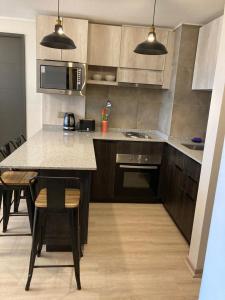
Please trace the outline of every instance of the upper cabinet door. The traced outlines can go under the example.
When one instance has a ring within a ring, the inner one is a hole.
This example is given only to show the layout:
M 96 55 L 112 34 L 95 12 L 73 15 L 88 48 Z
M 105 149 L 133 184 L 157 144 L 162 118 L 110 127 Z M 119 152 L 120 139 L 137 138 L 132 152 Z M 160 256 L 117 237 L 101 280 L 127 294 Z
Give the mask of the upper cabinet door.
M 122 26 L 122 37 L 121 46 L 120 63 L 120 67 L 125 68 L 150 69 L 148 70 L 164 70 L 165 60 L 165 55 L 142 55 L 134 53 L 134 50 L 138 44 L 146 40 L 149 32 L 149 27 L 135 26 L 128 26 L 124 25 L 126 26 Z M 167 45 L 168 37 L 168 29 L 156 28 L 156 32 L 158 41 L 159 41 L 165 45 Z
M 37 38 L 36 43 L 37 41 L 37 59 L 42 59 L 57 60 L 61 60 L 61 50 L 57 49 L 54 49 L 46 47 L 40 45 L 40 43 L 44 36 L 48 35 L 54 31 L 54 27 L 56 23 L 57 17 L 55 16 L 38 16 L 37 19 L 37 35 L 36 33 Z
M 121 26 L 116 26 L 96 24 L 89 24 L 89 28 L 88 51 L 88 64 L 93 65 L 104 66 L 115 67 L 119 67 L 120 52 L 121 36 Z
M 73 50 L 62 50 L 62 60 L 65 61 L 70 61 L 74 62 L 87 63 L 87 52 L 88 30 L 88 21 L 86 20 L 67 18 L 63 18 L 63 30 L 65 34 L 71 38 L 74 42 L 77 48 Z
M 195 64 L 193 79 L 192 85 L 192 89 L 201 90 L 213 90 L 213 85 L 215 73 L 218 51 L 220 42 L 223 17 L 223 16 L 216 19 L 200 28 L 199 34 L 197 50 Z

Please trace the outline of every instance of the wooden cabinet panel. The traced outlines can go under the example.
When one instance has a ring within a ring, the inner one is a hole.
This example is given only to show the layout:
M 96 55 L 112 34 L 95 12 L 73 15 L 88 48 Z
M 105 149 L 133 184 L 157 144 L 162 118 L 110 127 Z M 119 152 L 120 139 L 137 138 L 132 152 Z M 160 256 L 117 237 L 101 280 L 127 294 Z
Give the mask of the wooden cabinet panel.
M 36 53 L 37 59 L 62 60 L 61 59 L 61 50 L 57 49 L 54 49 L 46 47 L 40 45 L 40 43 L 44 36 L 48 35 L 54 31 L 54 27 L 56 23 L 57 17 L 55 16 L 43 16 L 41 15 L 37 17 L 36 24 L 36 29 L 37 55 Z
M 188 242 L 190 242 L 191 236 L 194 217 L 195 208 L 197 196 L 201 165 L 177 150 L 171 146 L 167 145 L 165 149 L 161 171 L 160 178 L 160 195 L 163 201 L 165 207 L 184 236 Z
M 124 25 L 126 26 L 122 26 L 122 37 L 121 46 L 120 63 L 120 67 L 125 68 L 150 69 L 148 70 L 164 70 L 165 60 L 165 55 L 160 56 L 160 55 L 156 56 L 142 55 L 134 53 L 134 50 L 139 43 L 143 42 L 147 38 L 149 31 L 149 27 L 137 26 L 128 26 Z M 168 35 L 168 29 L 156 28 L 157 39 L 164 44 L 167 45 Z
M 123 83 L 145 84 L 162 85 L 163 83 L 163 71 L 146 70 L 136 69 L 131 69 L 119 68 L 118 70 L 117 77 L 117 81 Z
M 93 173 L 92 184 L 92 194 L 91 201 L 101 201 L 108 202 L 114 198 L 114 191 L 115 175 L 116 153 L 116 142 L 112 141 L 95 140 L 94 143 L 95 153 L 97 165 L 97 171 Z
M 88 64 L 92 65 L 103 66 L 118 67 L 119 65 L 120 52 L 121 36 L 121 26 L 116 26 L 97 24 L 89 24 L 88 43 Z
M 41 46 L 40 42 L 44 36 L 49 34 L 54 31 L 54 27 L 56 23 L 57 17 L 55 16 L 38 16 L 37 19 L 37 59 L 41 59 L 58 60 L 78 62 L 85 63 L 87 62 L 87 50 L 88 28 L 88 20 L 83 20 L 68 18 L 63 18 L 63 29 L 66 35 L 73 39 L 77 48 L 74 50 L 66 50 L 54 49 L 46 47 Z
M 62 60 L 65 61 L 79 62 L 83 63 L 87 63 L 87 52 L 88 30 L 88 21 L 86 20 L 67 18 L 63 18 L 63 29 L 66 34 L 67 35 L 73 40 L 77 48 L 73 50 L 62 50 Z
M 223 16 L 205 25 L 200 29 L 199 34 L 195 65 L 193 78 L 192 89 L 202 90 L 212 90 L 213 86 L 217 57 L 220 42 L 222 25 L 223 20 Z

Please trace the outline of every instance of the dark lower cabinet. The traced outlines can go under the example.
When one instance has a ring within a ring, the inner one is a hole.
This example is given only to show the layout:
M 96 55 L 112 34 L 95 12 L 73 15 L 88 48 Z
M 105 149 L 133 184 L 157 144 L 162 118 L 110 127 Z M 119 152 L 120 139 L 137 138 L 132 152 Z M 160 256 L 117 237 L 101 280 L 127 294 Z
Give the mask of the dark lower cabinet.
M 158 142 L 150 142 L 118 141 L 94 140 L 94 144 L 97 167 L 97 171 L 93 173 L 92 182 L 92 190 L 91 201 L 96 202 L 140 202 L 153 203 L 158 202 L 158 181 L 163 148 L 164 143 Z M 116 154 L 146 155 L 150 155 L 153 160 L 158 162 L 157 171 L 138 168 L 136 164 L 130 164 L 127 168 L 127 164 L 122 165 L 116 164 Z M 139 185 L 146 181 L 146 186 L 141 186 Z M 151 190 L 148 186 L 151 185 Z
M 93 173 L 92 182 L 92 186 L 91 201 L 98 202 L 96 201 L 105 202 L 110 202 L 114 197 L 115 170 L 116 160 L 116 142 L 114 141 L 98 140 L 94 140 L 94 144 L 96 160 L 97 164 L 97 171 Z
M 186 240 L 190 243 L 193 224 L 199 180 L 201 168 L 201 165 L 174 148 L 169 145 L 165 145 L 162 165 L 160 177 L 160 195 L 162 199 L 164 205 L 170 215 L 182 233 Z
M 140 189 L 137 195 L 135 189 L 129 189 L 126 195 L 117 192 L 118 187 L 124 179 L 118 176 L 118 167 L 116 164 L 116 153 L 127 154 L 150 154 L 158 159 L 158 155 L 163 159 L 159 168 L 160 176 L 157 198 L 153 199 L 147 194 L 142 197 L 146 202 L 151 203 L 162 201 L 166 209 L 176 224 L 187 241 L 190 242 L 191 238 L 198 188 L 201 165 L 173 147 L 167 144 L 152 142 L 131 142 L 99 140 L 94 140 L 94 144 L 97 166 L 97 171 L 93 173 L 92 182 L 92 186 L 91 201 L 96 202 L 143 202 L 140 196 Z M 157 183 L 156 188 L 158 185 L 158 178 Z

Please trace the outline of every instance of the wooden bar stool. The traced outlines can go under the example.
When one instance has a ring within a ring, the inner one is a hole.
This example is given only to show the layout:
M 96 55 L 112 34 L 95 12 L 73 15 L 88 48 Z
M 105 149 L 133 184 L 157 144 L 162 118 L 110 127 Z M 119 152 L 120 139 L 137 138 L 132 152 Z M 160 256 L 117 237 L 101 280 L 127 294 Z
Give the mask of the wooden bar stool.
M 76 177 L 55 177 L 39 176 L 30 181 L 32 198 L 35 199 L 34 188 L 38 189 L 37 185 L 41 188 L 35 202 L 35 211 L 32 244 L 28 277 L 25 289 L 27 291 L 29 290 L 34 268 L 63 267 L 74 267 L 76 281 L 78 290 L 81 290 L 80 275 L 80 238 L 79 215 L 80 193 L 79 189 L 71 187 L 72 182 L 77 183 L 80 179 Z M 70 231 L 73 259 L 74 265 L 35 265 L 36 256 L 40 256 L 45 235 L 45 228 L 48 221 L 48 215 L 51 214 L 56 215 L 60 213 L 66 213 L 68 217 Z
M 9 216 L 23 216 L 28 214 L 20 214 L 10 213 L 10 210 L 12 202 L 12 196 L 13 192 L 23 190 L 25 195 L 24 195 L 26 200 L 29 219 L 31 232 L 33 227 L 34 204 L 32 200 L 30 189 L 30 180 L 38 175 L 38 172 L 26 171 L 6 171 L 0 175 L 0 189 L 3 195 L 3 232 L 6 233 L 9 219 Z M 16 236 L 27 235 L 29 234 L 10 234 L 10 236 Z

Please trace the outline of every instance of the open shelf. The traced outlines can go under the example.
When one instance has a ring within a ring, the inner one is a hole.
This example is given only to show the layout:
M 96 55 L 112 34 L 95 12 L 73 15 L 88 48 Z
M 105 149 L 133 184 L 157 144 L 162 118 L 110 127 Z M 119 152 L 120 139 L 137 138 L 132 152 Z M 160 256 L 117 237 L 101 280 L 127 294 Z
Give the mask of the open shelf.
M 109 67 L 99 66 L 89 65 L 88 68 L 88 75 L 87 84 L 102 85 L 114 86 L 118 86 L 117 77 L 117 68 L 115 67 Z M 105 75 L 114 75 L 115 77 L 115 81 L 108 81 L 104 79 Z M 94 80 L 93 77 L 94 74 L 101 74 L 102 76 L 102 80 Z

